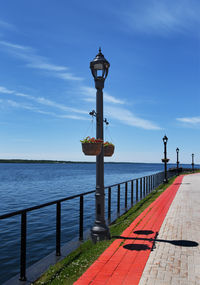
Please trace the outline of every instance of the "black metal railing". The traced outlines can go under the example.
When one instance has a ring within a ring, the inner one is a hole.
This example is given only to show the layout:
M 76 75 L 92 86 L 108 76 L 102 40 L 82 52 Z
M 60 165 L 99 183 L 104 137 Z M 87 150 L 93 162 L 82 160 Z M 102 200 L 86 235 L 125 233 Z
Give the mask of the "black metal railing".
M 160 172 L 155 174 L 135 179 L 130 180 L 116 184 L 105 187 L 106 201 L 106 209 L 108 224 L 112 223 L 112 213 L 117 212 L 117 216 L 127 211 L 131 207 L 139 201 L 145 197 L 154 189 L 163 182 L 164 176 L 164 172 Z M 27 215 L 29 212 L 53 205 L 56 205 L 56 256 L 61 256 L 61 203 L 77 198 L 79 198 L 79 240 L 82 241 L 84 236 L 84 197 L 95 193 L 95 190 L 72 196 L 35 206 L 9 213 L 1 215 L 0 220 L 6 219 L 10 218 L 14 216 L 21 215 L 21 238 L 20 261 L 20 276 L 19 280 L 24 281 L 26 280 L 26 259 L 27 251 L 26 253 L 27 233 Z M 176 171 L 168 171 L 168 178 L 174 176 Z M 117 203 L 112 203 L 112 193 L 117 193 L 115 201 Z M 124 189 L 124 208 L 121 204 L 121 196 L 123 193 Z M 113 209 L 114 205 L 117 208 Z

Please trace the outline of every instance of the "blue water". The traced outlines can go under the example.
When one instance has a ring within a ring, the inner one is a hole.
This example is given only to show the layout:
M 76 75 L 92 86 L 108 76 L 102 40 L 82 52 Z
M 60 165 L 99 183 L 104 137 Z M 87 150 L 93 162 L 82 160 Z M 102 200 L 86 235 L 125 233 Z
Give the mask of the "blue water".
M 0 215 L 14 211 L 44 203 L 95 189 L 96 177 L 96 168 L 95 164 L 79 163 L 71 163 L 67 164 L 0 164 Z M 55 217 L 56 209 L 55 205 L 42 209 L 27 214 L 27 267 L 44 257 L 55 249 L 55 234 L 56 222 Z M 20 216 L 16 216 L 5 220 L 0 220 L 0 284 L 7 280 L 19 272 L 20 240 Z M 142 164 L 121 163 L 113 164 L 105 164 L 105 186 L 148 175 L 158 172 L 163 171 L 163 164 Z M 62 230 L 61 239 L 63 244 L 70 240 L 78 235 L 79 207 L 79 199 L 75 199 L 62 203 Z M 84 230 L 91 227 L 94 221 L 94 193 L 84 198 Z M 116 202 L 115 188 L 112 192 L 112 202 Z M 184 167 L 192 167 L 189 165 L 184 165 Z M 169 167 L 176 166 L 171 164 Z

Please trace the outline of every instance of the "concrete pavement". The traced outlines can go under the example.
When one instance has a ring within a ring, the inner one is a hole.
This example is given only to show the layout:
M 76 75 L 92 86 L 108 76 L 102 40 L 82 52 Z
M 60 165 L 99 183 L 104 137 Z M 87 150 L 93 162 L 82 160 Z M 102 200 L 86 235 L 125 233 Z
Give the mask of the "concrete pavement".
M 159 232 L 156 243 L 156 248 L 151 253 L 147 262 L 139 283 L 139 285 L 199 285 L 200 283 L 200 204 L 200 174 L 193 174 L 185 176 L 175 197 L 167 214 Z

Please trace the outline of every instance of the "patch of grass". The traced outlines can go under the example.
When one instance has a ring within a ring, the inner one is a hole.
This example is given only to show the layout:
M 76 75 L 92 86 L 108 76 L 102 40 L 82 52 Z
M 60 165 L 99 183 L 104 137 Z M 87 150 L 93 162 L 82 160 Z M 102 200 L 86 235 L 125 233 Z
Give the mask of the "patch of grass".
M 86 241 L 78 248 L 69 255 L 64 259 L 55 265 L 50 267 L 47 272 L 42 275 L 33 285 L 62 285 L 70 285 L 74 283 L 87 269 L 104 251 L 114 240 L 112 237 L 111 240 L 102 241 L 94 244 L 90 240 Z M 160 185 L 157 189 L 152 192 L 123 215 L 117 219 L 114 223 L 110 225 L 110 230 L 111 236 L 117 236 L 121 235 L 124 230 L 133 222 L 135 218 L 143 212 L 163 191 L 172 184 L 176 177 L 169 179 L 169 183 Z

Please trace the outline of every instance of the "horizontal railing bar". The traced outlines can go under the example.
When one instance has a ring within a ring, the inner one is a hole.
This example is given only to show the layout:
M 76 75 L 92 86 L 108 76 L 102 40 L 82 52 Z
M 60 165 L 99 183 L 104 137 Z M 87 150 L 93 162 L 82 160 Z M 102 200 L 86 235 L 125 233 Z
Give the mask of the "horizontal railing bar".
M 43 208 L 49 206 L 56 204 L 60 202 L 65 202 L 63 201 L 71 200 L 77 198 L 81 196 L 89 195 L 90 194 L 95 193 L 95 190 L 94 190 L 87 192 L 64 198 L 49 202 L 39 205 L 23 209 L 18 210 L 14 212 L 8 213 L 1 215 L 0 216 L 0 220 L 12 217 L 18 215 L 22 214 L 24 212 L 28 212 Z M 122 182 L 108 186 L 104 187 L 105 190 L 109 188 L 116 187 L 116 186 L 131 182 L 131 181 L 135 181 L 138 179 L 145 178 L 143 177 L 148 177 L 149 175 L 141 177 L 137 178 L 136 178 Z M 159 174 L 164 172 L 157 172 L 153 175 Z
M 150 175 L 146 175 L 148 176 L 144 176 L 140 177 L 125 181 L 115 184 L 103 187 L 105 188 L 103 189 L 108 189 L 110 187 L 115 187 L 119 185 L 127 183 L 132 181 L 136 181 L 138 179 L 150 176 Z M 151 175 L 155 175 L 163 172 L 157 172 L 153 174 L 151 174 Z
M 84 196 L 92 193 L 95 193 L 95 190 L 94 190 L 92 191 L 91 191 L 79 194 L 72 196 L 71 196 L 57 200 L 49 202 L 43 204 L 28 208 L 20 210 L 10 213 L 1 215 L 0 218 L 0 219 L 4 219 L 17 215 L 22 214 L 22 212 L 28 212 L 42 208 L 52 205 L 53 205 L 59 202 L 63 202 L 69 200 L 80 197 L 80 196 Z

